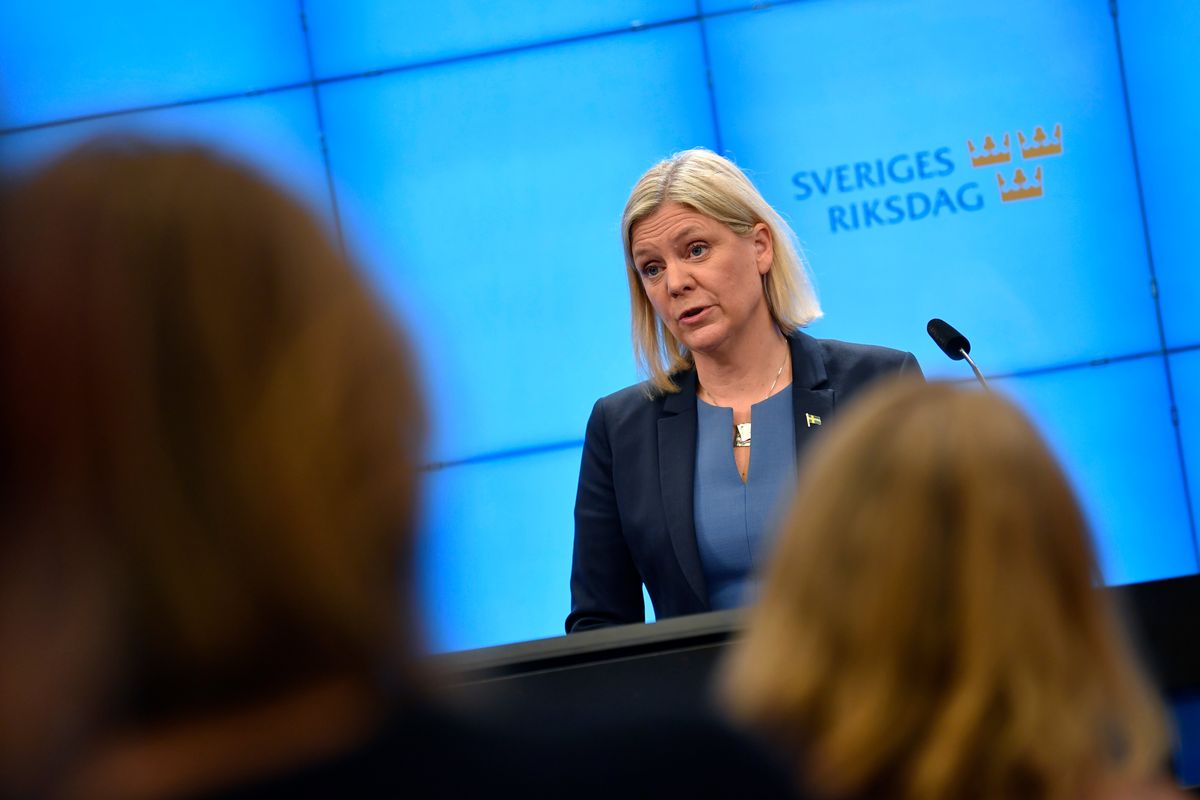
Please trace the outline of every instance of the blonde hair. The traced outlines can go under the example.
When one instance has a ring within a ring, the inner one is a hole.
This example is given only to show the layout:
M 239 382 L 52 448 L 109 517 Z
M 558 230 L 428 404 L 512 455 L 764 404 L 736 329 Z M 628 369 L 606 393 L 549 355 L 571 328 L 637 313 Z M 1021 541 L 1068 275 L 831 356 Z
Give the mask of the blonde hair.
M 995 395 L 920 383 L 879 387 L 846 415 L 811 456 L 743 639 L 734 649 L 721 689 L 733 712 L 777 738 L 793 756 L 803 781 L 829 797 L 887 796 L 897 798 L 1077 798 L 1098 779 L 1150 779 L 1165 762 L 1166 743 L 1161 708 L 1134 660 L 1107 594 L 1094 588 L 1098 578 L 1086 525 L 1066 478 L 1034 427 L 1013 405 Z
M 13 476 L 1 503 L 31 521 L 69 510 L 72 525 L 106 557 L 119 607 L 111 646 L 131 695 L 122 706 L 123 722 L 138 725 L 283 693 L 314 679 L 337 677 L 375 684 L 394 654 L 411 650 L 411 625 L 399 593 L 409 591 L 422 410 L 408 349 L 360 276 L 305 209 L 258 177 L 202 150 L 116 141 L 85 146 L 15 187 L 4 230 L 8 257 L 0 283 L 0 433 Z
M 706 149 L 698 148 L 681 152 L 652 166 L 636 183 L 625 206 L 621 226 L 631 305 L 633 347 L 639 365 L 656 391 L 671 393 L 679 390 L 670 375 L 693 366 L 692 356 L 658 318 L 644 290 L 632 253 L 632 227 L 667 203 L 678 203 L 722 223 L 741 236 L 747 236 L 758 222 L 766 225 L 771 235 L 775 255 L 769 272 L 763 277 L 764 293 L 773 321 L 785 333 L 818 319 L 822 313 L 801 255 L 789 225 L 774 211 L 743 172 L 730 161 Z

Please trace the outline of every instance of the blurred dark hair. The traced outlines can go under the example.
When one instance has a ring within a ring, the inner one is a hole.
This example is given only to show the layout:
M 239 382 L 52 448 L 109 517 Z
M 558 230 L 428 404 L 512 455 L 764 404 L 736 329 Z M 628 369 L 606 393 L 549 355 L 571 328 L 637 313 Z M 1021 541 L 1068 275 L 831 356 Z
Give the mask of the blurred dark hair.
M 352 676 L 375 683 L 383 665 L 412 650 L 413 622 L 402 612 L 412 557 L 416 464 L 422 448 L 423 415 L 410 355 L 392 321 L 310 212 L 252 172 L 199 148 L 110 139 L 85 145 L 13 186 L 0 223 L 5 254 L 0 279 L 0 516 L 6 548 L 54 535 L 101 565 L 112 589 L 110 654 L 122 687 L 120 724 L 139 725 L 284 693 L 315 678 Z

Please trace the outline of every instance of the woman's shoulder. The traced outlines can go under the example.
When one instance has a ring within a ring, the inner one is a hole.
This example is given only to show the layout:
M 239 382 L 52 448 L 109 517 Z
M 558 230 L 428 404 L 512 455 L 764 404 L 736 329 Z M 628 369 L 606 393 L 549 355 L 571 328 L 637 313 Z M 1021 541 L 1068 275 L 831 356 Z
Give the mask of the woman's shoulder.
M 614 443 L 623 442 L 635 447 L 639 453 L 643 452 L 647 440 L 652 441 L 659 421 L 665 415 L 682 411 L 689 401 L 684 392 L 669 394 L 657 389 L 647 380 L 627 387 L 600 398 L 594 405 L 587 427 L 588 437 L 604 436 Z M 691 397 L 694 404 L 694 392 Z
M 821 362 L 831 384 L 835 386 L 848 382 L 852 383 L 890 373 L 911 372 L 919 377 L 922 373 L 913 353 L 885 346 L 852 342 L 836 339 L 817 338 L 801 331 L 794 331 L 790 336 L 802 349 Z
M 596 402 L 593 413 L 602 413 L 610 423 L 635 418 L 642 415 L 657 415 L 668 395 L 658 389 L 649 381 L 642 381 L 601 397 Z
M 640 407 L 652 404 L 661 396 L 661 392 L 654 387 L 649 381 L 641 381 L 618 390 L 602 397 L 597 401 L 597 405 L 603 405 L 607 408 L 615 409 L 629 407 Z
M 678 796 L 696 798 L 754 797 L 759 798 L 796 798 L 793 777 L 785 764 L 756 740 L 705 710 L 670 711 L 647 709 L 633 717 L 618 711 L 593 713 L 583 720 L 557 715 L 540 720 L 533 730 L 509 738 L 536 756 L 535 767 L 522 770 L 528 778 L 523 795 L 587 798 Z
M 905 351 L 885 346 L 861 343 L 829 338 L 818 338 L 797 329 L 788 337 L 797 340 L 808 347 L 818 349 L 826 356 L 826 360 L 853 362 L 866 361 L 877 361 L 883 363 L 899 363 L 912 354 Z

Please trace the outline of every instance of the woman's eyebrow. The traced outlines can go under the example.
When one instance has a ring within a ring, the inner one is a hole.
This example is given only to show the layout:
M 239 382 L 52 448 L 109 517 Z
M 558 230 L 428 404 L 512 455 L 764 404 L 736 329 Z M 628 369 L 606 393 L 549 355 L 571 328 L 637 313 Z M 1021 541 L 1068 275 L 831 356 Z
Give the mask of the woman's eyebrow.
M 674 233 L 669 235 L 668 240 L 671 244 L 678 244 L 681 240 L 690 239 L 699 235 L 703 234 L 703 229 L 699 226 L 694 224 L 690 224 Z M 642 256 L 652 252 L 656 249 L 653 244 L 640 243 L 633 247 L 631 253 L 635 260 Z
M 631 253 L 635 261 L 654 252 L 654 248 L 651 246 L 643 245 L 639 245 L 632 248 Z
M 690 225 L 680 230 L 680 231 L 672 237 L 673 241 L 677 242 L 684 239 L 690 239 L 702 234 L 703 232 L 699 225 Z

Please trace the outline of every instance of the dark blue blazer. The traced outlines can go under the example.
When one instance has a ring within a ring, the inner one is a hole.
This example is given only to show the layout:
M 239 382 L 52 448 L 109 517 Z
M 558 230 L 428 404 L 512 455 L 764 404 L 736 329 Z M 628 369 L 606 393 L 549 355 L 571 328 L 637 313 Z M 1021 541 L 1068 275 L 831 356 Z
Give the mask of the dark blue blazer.
M 693 494 L 697 428 L 696 371 L 692 369 L 674 376 L 679 393 L 648 395 L 645 383 L 628 387 L 596 402 L 587 425 L 575 509 L 575 533 L 571 585 L 572 609 L 566 620 L 567 633 L 602 626 L 646 621 L 642 589 L 644 582 L 658 619 L 711 611 L 695 534 Z M 875 379 L 888 374 L 922 374 L 913 354 L 881 347 L 817 339 L 797 330 L 790 335 L 795 445 L 798 454 L 833 417 L 837 408 Z M 807 415 L 820 418 L 821 424 L 811 424 Z

